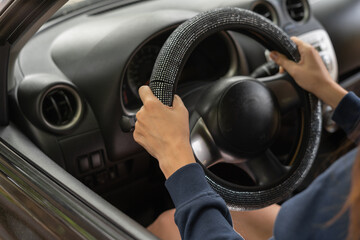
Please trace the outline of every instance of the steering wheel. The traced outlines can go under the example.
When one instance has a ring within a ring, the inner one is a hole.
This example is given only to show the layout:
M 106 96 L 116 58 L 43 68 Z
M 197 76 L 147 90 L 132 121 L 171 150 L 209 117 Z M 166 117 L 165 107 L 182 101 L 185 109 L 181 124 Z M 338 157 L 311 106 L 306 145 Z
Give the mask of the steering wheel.
M 319 100 L 297 86 L 293 79 L 286 73 L 258 79 L 247 76 L 238 76 L 219 80 L 203 90 L 195 105 L 190 117 L 191 143 L 195 157 L 203 167 L 208 181 L 215 191 L 221 195 L 231 209 L 240 210 L 247 210 L 261 208 L 285 199 L 296 189 L 309 171 L 315 158 L 320 141 L 321 121 L 321 110 Z M 172 33 L 163 46 L 155 63 L 150 82 L 150 87 L 156 97 L 164 104 L 171 106 L 179 77 L 186 61 L 194 48 L 205 38 L 219 31 L 228 30 L 236 31 L 246 35 L 259 42 L 269 49 L 281 52 L 294 61 L 299 61 L 300 55 L 296 46 L 282 30 L 264 17 L 250 11 L 237 8 L 221 8 L 202 13 L 183 23 Z M 279 131 L 282 115 L 292 109 L 299 109 L 300 133 L 295 147 L 290 157 L 291 161 L 288 165 L 282 164 L 278 158 L 270 149 Z M 209 170 L 210 167 L 223 162 L 229 163 L 236 167 L 241 166 L 256 181 L 253 187 L 231 182 Z

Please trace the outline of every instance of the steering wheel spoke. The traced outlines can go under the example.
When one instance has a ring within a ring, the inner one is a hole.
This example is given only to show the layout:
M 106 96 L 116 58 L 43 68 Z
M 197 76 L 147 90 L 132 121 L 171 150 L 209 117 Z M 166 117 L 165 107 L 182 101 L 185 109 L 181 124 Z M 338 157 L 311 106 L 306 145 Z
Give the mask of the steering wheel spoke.
M 214 140 L 204 122 L 202 118 L 200 118 L 195 125 L 191 132 L 190 139 L 191 144 L 194 154 L 196 158 L 203 166 L 207 168 L 217 163 L 222 161 L 220 152 Z
M 223 162 L 234 164 L 240 164 L 245 163 L 246 159 L 236 157 L 226 153 L 220 149 L 219 149 L 212 136 L 205 123 L 201 117 L 195 125 L 191 132 L 190 140 L 193 151 L 196 158 L 206 169 L 216 164 Z
M 280 179 L 289 171 L 289 167 L 282 165 L 277 157 L 268 149 L 261 156 L 251 159 L 246 162 L 246 166 L 245 170 L 247 169 L 248 174 L 252 177 L 259 186 L 263 186 L 271 184 Z
M 288 73 L 284 73 L 278 74 L 268 77 L 264 78 L 259 78 L 258 80 L 264 83 L 274 94 L 279 104 L 281 114 L 284 114 L 292 110 L 301 106 L 302 101 L 298 92 L 298 87 L 296 86 L 294 81 Z

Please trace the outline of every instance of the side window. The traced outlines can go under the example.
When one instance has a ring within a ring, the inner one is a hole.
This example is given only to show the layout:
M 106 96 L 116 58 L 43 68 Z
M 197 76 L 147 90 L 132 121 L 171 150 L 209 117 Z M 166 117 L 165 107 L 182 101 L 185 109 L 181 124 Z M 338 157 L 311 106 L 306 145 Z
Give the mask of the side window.
M 6 7 L 10 5 L 13 0 L 0 0 L 0 17 L 4 11 L 5 11 Z

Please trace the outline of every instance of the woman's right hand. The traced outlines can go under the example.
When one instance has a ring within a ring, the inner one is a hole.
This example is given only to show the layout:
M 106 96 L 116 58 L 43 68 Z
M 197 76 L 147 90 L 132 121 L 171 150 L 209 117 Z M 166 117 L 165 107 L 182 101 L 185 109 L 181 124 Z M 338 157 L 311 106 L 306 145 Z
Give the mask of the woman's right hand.
M 348 92 L 345 90 L 332 79 L 319 54 L 314 47 L 309 44 L 302 41 L 298 38 L 292 36 L 292 39 L 298 47 L 299 52 L 301 56 L 301 60 L 297 63 L 288 59 L 286 56 L 275 51 L 271 52 L 270 56 L 274 61 L 291 75 L 300 87 L 314 94 L 326 103 L 335 108 L 341 100 Z
M 166 178 L 168 178 L 175 172 L 182 167 L 188 164 L 195 163 L 195 160 L 190 143 L 189 121 L 188 112 L 179 96 L 175 95 L 172 108 L 161 103 L 159 99 L 153 94 L 149 86 L 142 86 L 139 90 L 139 94 L 143 105 L 136 115 L 137 119 L 133 136 L 135 141 L 145 148 L 149 153 L 159 161 L 159 165 Z

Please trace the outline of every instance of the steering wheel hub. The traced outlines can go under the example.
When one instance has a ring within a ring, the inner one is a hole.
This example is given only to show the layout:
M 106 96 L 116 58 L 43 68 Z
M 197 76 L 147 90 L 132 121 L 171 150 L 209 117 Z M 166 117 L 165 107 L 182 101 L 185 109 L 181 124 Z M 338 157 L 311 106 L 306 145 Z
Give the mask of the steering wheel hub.
M 225 146 L 228 146 L 229 150 L 235 149 L 244 155 L 260 153 L 266 150 L 271 143 L 278 130 L 279 126 L 280 113 L 278 109 L 278 104 L 270 90 L 259 81 L 251 80 L 244 80 L 232 85 L 225 90 L 218 106 L 218 124 L 220 132 L 226 141 Z

